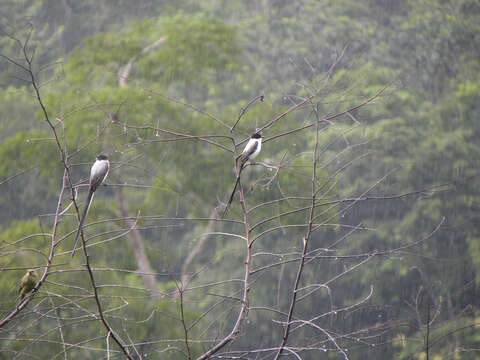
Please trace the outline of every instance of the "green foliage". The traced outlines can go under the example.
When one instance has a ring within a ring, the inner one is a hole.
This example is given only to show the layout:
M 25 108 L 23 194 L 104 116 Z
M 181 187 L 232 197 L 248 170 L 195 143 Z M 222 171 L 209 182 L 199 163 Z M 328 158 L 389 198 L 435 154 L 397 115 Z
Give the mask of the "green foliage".
M 120 219 L 120 188 L 130 215 L 135 221 L 154 272 L 160 293 L 175 292 L 185 261 L 207 231 L 212 233 L 190 267 L 195 276 L 188 285 L 195 290 L 185 292 L 185 315 L 194 357 L 208 347 L 198 339 L 218 339 L 230 330 L 239 304 L 238 300 L 244 274 L 245 239 L 226 236 L 226 232 L 244 235 L 243 225 L 226 222 L 210 230 L 208 220 L 228 195 L 235 180 L 234 161 L 248 135 L 320 88 L 317 98 L 266 128 L 262 155 L 244 169 L 241 179 L 251 222 L 254 254 L 248 318 L 231 348 L 278 347 L 290 302 L 311 203 L 315 126 L 285 136 L 275 137 L 360 104 L 385 89 L 373 103 L 319 125 L 315 187 L 319 189 L 312 236 L 309 243 L 310 257 L 302 275 L 294 319 L 327 313 L 314 323 L 336 334 L 341 345 L 349 348 L 349 359 L 424 358 L 425 310 L 429 302 L 437 312 L 431 327 L 431 358 L 474 358 L 478 338 L 473 324 L 478 307 L 480 251 L 478 226 L 479 188 L 480 5 L 478 1 L 313 0 L 262 2 L 171 1 L 65 2 L 54 5 L 47 1 L 8 1 L 0 3 L 1 22 L 0 53 L 24 65 L 18 43 L 4 32 L 24 40 L 28 35 L 27 19 L 35 25 L 26 53 L 34 56 L 34 73 L 42 85 L 40 91 L 63 148 L 68 150 L 73 184 L 87 178 L 90 165 L 98 152 L 108 153 L 113 165 L 106 186 L 98 190 L 84 229 L 102 304 L 114 329 L 125 339 L 130 335 L 141 351 L 153 357 L 164 342 L 184 338 L 178 299 L 150 298 L 144 290 L 146 280 L 137 271 L 136 244 L 129 239 L 130 225 Z M 3 136 L 0 145 L 0 295 L 2 319 L 14 308 L 17 282 L 28 267 L 44 265 L 51 246 L 52 214 L 55 208 L 63 171 L 58 148 L 22 71 L 4 59 L 0 64 L 0 130 Z M 67 254 L 77 222 L 72 207 L 60 219 L 52 273 L 24 317 L 7 330 L 13 337 L 2 339 L 0 348 L 46 357 L 63 356 L 55 315 L 72 322 L 83 310 L 97 311 L 80 251 L 73 261 Z M 64 327 L 68 358 L 92 358 L 105 346 L 104 329 L 99 322 L 82 319 Z M 328 344 L 328 357 L 337 358 L 338 348 L 305 325 L 286 343 L 298 345 L 311 338 L 319 344 L 316 352 L 302 354 L 302 358 L 317 359 L 322 344 Z M 157 357 L 184 359 L 186 350 L 182 340 Z M 364 306 L 333 314 L 331 309 L 354 304 L 366 297 L 372 285 L 373 297 Z M 247 102 L 265 92 L 265 101 L 252 103 L 233 132 L 229 131 Z M 40 322 L 33 316 L 51 300 L 62 315 L 43 314 Z M 354 342 L 353 336 L 387 328 L 383 336 Z M 241 207 L 236 197 L 227 219 L 242 220 Z M 43 340 L 28 344 L 17 339 L 44 334 Z M 358 260 L 375 253 L 374 258 L 350 272 Z M 71 192 L 65 192 L 63 210 L 70 204 Z M 216 137 L 184 139 L 181 134 Z M 211 283 L 221 284 L 215 288 L 196 286 Z M 84 345 L 95 333 L 103 336 Z M 264 167 L 260 163 L 279 165 L 278 169 Z M 229 152 L 235 139 L 237 155 Z M 77 200 L 83 205 L 83 190 Z M 326 73 L 337 59 L 333 72 Z
M 234 69 L 237 64 L 240 52 L 237 42 L 237 31 L 234 26 L 221 23 L 217 19 L 200 16 L 179 15 L 169 18 L 161 19 L 157 25 L 166 42 L 159 50 L 147 55 L 139 65 L 139 70 L 144 76 L 153 80 L 157 78 L 166 85 L 176 82 L 183 81 L 188 84 L 194 84 L 200 82 L 205 86 L 214 73 Z
M 2 90 L 0 101 L 0 106 L 2 109 L 0 116 L 0 131 L 2 134 L 2 143 L 11 136 L 15 136 L 18 131 L 27 131 L 33 128 L 39 128 L 39 124 L 38 119 L 34 116 L 36 108 L 32 102 L 30 88 L 16 88 L 12 86 L 8 86 Z

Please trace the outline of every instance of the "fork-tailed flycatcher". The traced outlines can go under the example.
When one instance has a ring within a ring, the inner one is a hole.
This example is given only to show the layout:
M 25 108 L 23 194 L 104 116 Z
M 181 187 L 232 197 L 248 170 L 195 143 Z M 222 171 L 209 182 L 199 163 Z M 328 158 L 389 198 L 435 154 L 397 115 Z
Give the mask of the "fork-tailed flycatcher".
M 251 137 L 245 147 L 241 155 L 237 158 L 236 165 L 238 169 L 238 175 L 235 184 L 234 188 L 228 201 L 223 214 L 223 218 L 225 216 L 231 203 L 232 203 L 237 187 L 240 181 L 240 175 L 247 161 L 255 158 L 259 153 L 261 149 L 262 137 L 261 133 L 255 132 Z
M 97 188 L 101 185 L 106 178 L 110 167 L 109 161 L 106 155 L 101 154 L 96 157 L 96 160 L 91 169 L 90 176 L 89 187 L 89 191 L 86 202 L 85 206 L 79 225 L 76 235 L 71 255 L 74 256 L 76 247 L 80 233 L 82 230 L 82 226 L 87 213 L 95 192 Z

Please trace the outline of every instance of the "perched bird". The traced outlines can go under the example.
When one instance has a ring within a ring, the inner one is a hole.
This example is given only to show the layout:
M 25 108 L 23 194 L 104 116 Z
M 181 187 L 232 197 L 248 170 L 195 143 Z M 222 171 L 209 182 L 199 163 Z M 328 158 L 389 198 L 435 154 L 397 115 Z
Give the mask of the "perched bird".
M 96 160 L 91 169 L 90 176 L 89 186 L 89 190 L 85 206 L 79 225 L 76 235 L 71 255 L 74 256 L 76 247 L 80 233 L 82 230 L 83 223 L 94 195 L 94 193 L 107 177 L 110 166 L 110 164 L 107 156 L 103 154 L 96 156 Z
M 247 161 L 255 158 L 259 153 L 261 149 L 262 139 L 262 135 L 256 131 L 251 137 L 245 147 L 241 155 L 237 159 L 236 163 L 238 170 L 238 175 L 235 184 L 234 188 L 228 201 L 223 214 L 223 218 L 225 216 L 231 203 L 232 203 L 237 187 L 240 181 L 240 175 Z
M 37 275 L 34 269 L 29 269 L 25 275 L 21 278 L 19 286 L 19 292 L 21 300 L 23 300 L 26 295 L 33 290 L 37 282 Z

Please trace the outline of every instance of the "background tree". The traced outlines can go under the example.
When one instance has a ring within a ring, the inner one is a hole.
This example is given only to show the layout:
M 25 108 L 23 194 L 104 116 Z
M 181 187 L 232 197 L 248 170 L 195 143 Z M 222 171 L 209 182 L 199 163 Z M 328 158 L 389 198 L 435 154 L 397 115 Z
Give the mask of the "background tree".
M 1 102 L 0 179 L 0 298 L 0 358 L 210 358 L 219 357 L 260 358 L 475 358 L 478 273 L 478 133 L 479 2 L 470 0 L 428 1 L 231 1 L 225 4 L 212 1 L 151 1 L 114 3 L 11 1 L 0 4 Z M 71 261 L 69 255 L 91 163 L 99 152 L 107 152 L 113 163 L 107 186 L 99 190 L 85 226 L 85 252 Z M 225 220 L 218 218 L 234 181 L 234 160 L 247 138 L 258 126 L 266 137 L 261 155 L 242 174 L 242 188 Z M 20 303 L 14 298 L 19 280 L 28 268 L 37 268 L 41 280 L 33 294 Z

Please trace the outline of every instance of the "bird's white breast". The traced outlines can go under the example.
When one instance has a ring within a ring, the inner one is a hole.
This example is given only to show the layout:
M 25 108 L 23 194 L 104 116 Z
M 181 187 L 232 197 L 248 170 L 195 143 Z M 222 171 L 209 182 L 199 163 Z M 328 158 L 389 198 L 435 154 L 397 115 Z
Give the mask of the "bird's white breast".
M 244 151 L 243 149 L 243 154 L 247 154 L 252 153 L 250 155 L 248 158 L 251 159 L 255 158 L 259 153 L 261 149 L 261 139 L 255 139 L 251 138 L 245 147 Z M 254 152 L 250 153 L 255 146 L 256 144 L 256 148 Z
M 106 177 L 108 173 L 109 167 L 109 161 L 107 160 L 96 160 L 91 169 L 90 179 L 95 178 L 101 177 L 103 182 Z

